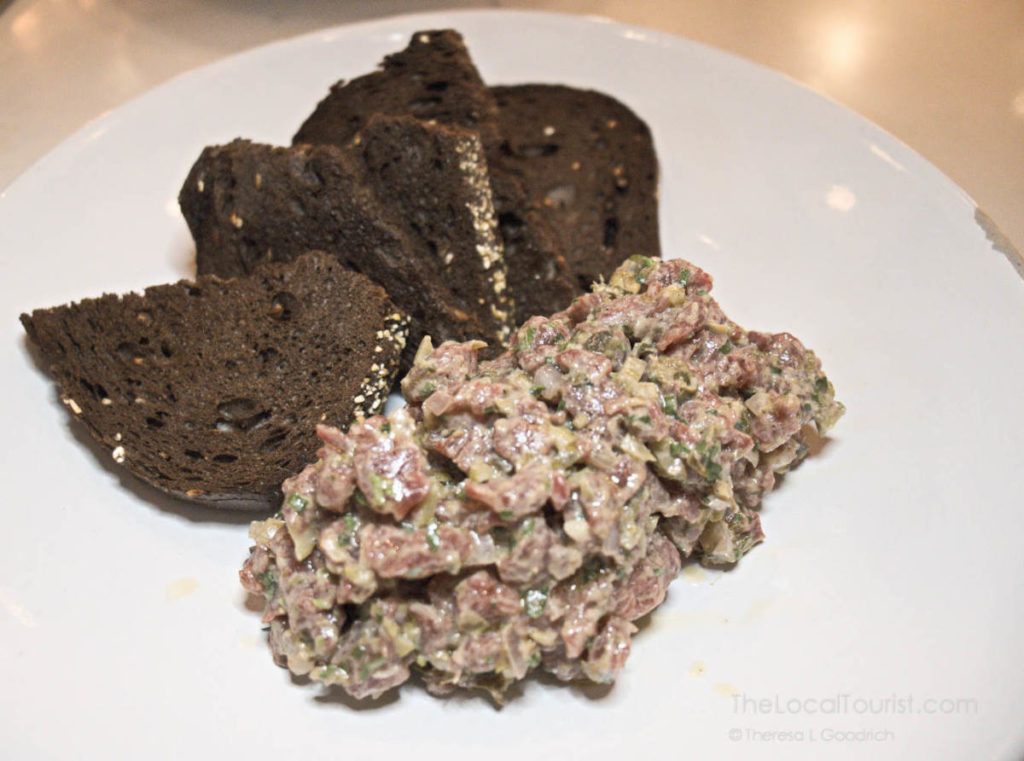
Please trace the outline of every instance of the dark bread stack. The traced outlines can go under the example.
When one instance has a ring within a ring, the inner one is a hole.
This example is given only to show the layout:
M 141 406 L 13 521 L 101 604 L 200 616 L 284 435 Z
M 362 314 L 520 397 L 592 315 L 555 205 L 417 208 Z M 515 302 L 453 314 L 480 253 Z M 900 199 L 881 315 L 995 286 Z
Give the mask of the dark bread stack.
M 483 153 L 475 133 L 427 124 L 410 117 L 376 117 L 369 120 L 355 139 L 343 149 L 331 145 L 274 147 L 241 140 L 203 150 L 180 191 L 179 202 L 196 243 L 198 273 L 228 277 L 249 273 L 261 261 L 289 261 L 311 248 L 331 252 L 346 266 L 364 273 L 386 288 L 392 300 L 412 317 L 409 358 L 425 334 L 440 340 L 484 339 L 498 347 L 506 341 L 512 326 L 503 255 L 497 237 Z
M 657 167 L 649 130 L 626 106 L 605 95 L 560 86 L 528 85 L 487 88 L 456 31 L 417 32 L 406 49 L 386 57 L 378 71 L 335 85 L 298 131 L 290 148 L 239 141 L 204 149 L 181 189 L 179 203 L 196 242 L 198 278 L 119 297 L 111 295 L 21 316 L 26 330 L 51 367 L 69 409 L 131 472 L 168 493 L 223 506 L 271 505 L 279 497 L 279 483 L 314 457 L 309 430 L 321 421 L 345 428 L 354 420 L 380 411 L 402 361 L 408 365 L 423 336 L 439 341 L 483 338 L 498 352 L 515 326 L 533 315 L 555 312 L 633 253 L 658 255 Z
M 406 341 L 408 318 L 397 310 L 382 289 L 323 253 L 309 253 L 288 264 L 266 264 L 244 279 L 224 280 L 214 276 L 147 288 L 143 294 L 110 295 L 22 315 L 22 323 L 56 379 L 64 403 L 114 459 L 144 481 L 172 495 L 222 506 L 271 506 L 280 499 L 280 482 L 316 457 L 315 439 L 309 435 L 317 423 L 343 425 L 381 410 L 393 382 Z
M 385 57 L 378 71 L 335 84 L 294 136 L 293 145 L 311 144 L 347 146 L 376 114 L 407 115 L 425 121 L 470 129 L 478 133 L 487 155 L 491 189 L 506 261 L 509 293 L 515 304 L 515 322 L 519 324 L 535 314 L 546 314 L 563 308 L 582 291 L 562 253 L 562 244 L 543 207 L 531 201 L 522 180 L 505 171 L 498 160 L 502 147 L 497 104 L 472 61 L 461 36 L 452 29 L 415 33 L 406 49 Z

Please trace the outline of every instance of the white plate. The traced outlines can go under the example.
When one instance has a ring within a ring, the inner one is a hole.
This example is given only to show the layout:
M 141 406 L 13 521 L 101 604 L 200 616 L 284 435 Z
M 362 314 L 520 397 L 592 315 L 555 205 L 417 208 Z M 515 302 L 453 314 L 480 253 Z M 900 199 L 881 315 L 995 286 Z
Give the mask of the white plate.
M 978 223 L 973 203 L 933 167 L 870 123 L 768 71 L 685 40 L 580 17 L 479 11 L 397 18 L 335 29 L 251 51 L 183 76 L 87 126 L 14 183 L 0 199 L 0 248 L 5 260 L 3 339 L 6 519 L 0 563 L 0 742 L 7 758 L 370 757 L 488 758 L 558 757 L 848 758 L 1019 759 L 1023 753 L 1024 511 L 1020 497 L 1024 283 Z M 45 373 L 33 364 L 16 318 L 23 310 L 190 275 L 192 246 L 175 204 L 177 189 L 202 146 L 239 136 L 284 143 L 334 80 L 368 71 L 419 28 L 459 27 L 488 82 L 550 81 L 600 88 L 626 101 L 651 124 L 662 162 L 664 252 L 689 258 L 715 274 L 717 297 L 732 317 L 750 328 L 793 331 L 819 353 L 848 411 L 824 452 L 788 477 L 762 508 L 767 540 L 730 573 L 686 572 L 636 641 L 624 674 L 609 692 L 532 681 L 500 712 L 482 698 L 437 700 L 413 685 L 375 710 L 359 710 L 293 682 L 271 663 L 256 614 L 245 609 L 235 573 L 248 548 L 245 519 L 172 502 L 120 475 L 70 421 Z

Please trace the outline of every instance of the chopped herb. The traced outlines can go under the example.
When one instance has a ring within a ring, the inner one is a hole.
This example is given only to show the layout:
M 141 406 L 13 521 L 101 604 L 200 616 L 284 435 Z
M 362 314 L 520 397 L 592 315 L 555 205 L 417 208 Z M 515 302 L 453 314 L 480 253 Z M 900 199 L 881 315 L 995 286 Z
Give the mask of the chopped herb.
M 639 417 L 639 419 L 641 422 L 647 425 L 651 425 L 652 422 L 650 417 L 647 413 Z
M 707 442 L 702 439 L 695 444 L 697 450 L 699 454 L 704 454 L 707 448 Z
M 540 665 L 542 661 L 542 656 L 540 651 L 534 651 L 530 656 L 528 660 L 528 665 L 532 668 L 536 667 Z
M 356 503 L 363 506 L 367 506 L 367 501 L 364 494 L 362 492 L 357 486 L 354 490 L 353 497 Z
M 433 393 L 437 390 L 437 383 L 433 380 L 425 382 L 421 388 L 421 394 L 429 395 Z
M 309 500 L 297 493 L 292 493 L 288 499 L 288 505 L 296 512 L 301 513 L 309 504 Z
M 816 378 L 814 386 L 816 393 L 824 393 L 828 390 L 829 386 L 829 382 L 826 376 L 823 375 Z
M 364 665 L 360 670 L 360 678 L 365 679 L 372 673 L 388 662 L 388 658 L 384 657 L 378 657 Z
M 679 272 L 678 281 L 681 285 L 686 285 L 689 281 L 691 276 L 691 272 L 688 268 L 685 268 Z
M 426 541 L 432 551 L 437 552 L 440 545 L 440 540 L 438 532 L 438 525 L 436 521 L 432 521 L 427 524 L 425 531 Z
M 264 589 L 264 594 L 268 602 L 275 596 L 277 590 L 278 582 L 276 577 L 271 570 L 267 570 L 258 576 L 259 579 Z
M 521 532 L 521 536 L 525 537 L 529 535 L 534 531 L 535 525 L 535 521 L 532 517 L 522 524 Z
M 616 578 L 619 580 L 624 580 L 627 574 L 625 569 L 621 567 L 616 569 Z
M 676 399 L 670 396 L 666 398 L 664 403 L 663 410 L 667 415 L 675 415 L 676 411 Z
M 515 514 L 513 510 L 509 509 L 499 511 L 499 517 L 503 520 L 512 520 L 515 518 Z
M 719 353 L 725 355 L 731 352 L 733 345 L 731 341 L 727 339 L 725 343 L 719 348 Z
M 386 434 L 391 434 L 391 425 L 389 421 L 385 421 L 381 426 L 381 431 Z
M 682 457 L 689 453 L 689 448 L 685 445 L 677 441 L 672 441 L 669 447 L 670 454 L 674 457 Z
M 493 404 L 487 404 L 484 409 L 484 415 L 492 415 L 498 413 L 497 407 Z
M 778 375 L 782 373 L 782 368 L 776 365 L 771 365 L 770 370 L 772 374 Z
M 802 412 L 810 412 L 812 408 L 812 404 L 806 402 L 801 405 Z
M 661 567 L 657 567 L 653 569 L 652 570 L 652 575 L 656 577 L 660 577 L 663 573 L 663 569 Z
M 545 389 L 545 387 L 539 385 L 535 385 L 530 390 L 530 394 L 536 398 L 541 396 Z
M 373 502 L 378 505 L 383 503 L 386 498 L 393 498 L 393 483 L 391 479 L 381 476 L 375 473 L 370 473 L 371 486 L 373 490 Z
M 533 346 L 536 333 L 536 328 L 531 326 L 525 330 L 523 334 L 519 336 L 516 346 L 516 350 L 521 351 L 534 347 Z
M 735 427 L 737 430 L 744 431 L 749 431 L 749 424 L 746 418 L 741 418 L 736 421 Z
M 713 481 L 719 480 L 722 470 L 722 466 L 713 459 L 720 453 L 720 444 L 716 442 L 712 447 L 710 447 L 704 455 L 703 462 L 704 469 L 708 480 Z
M 559 400 L 559 401 L 556 408 L 556 411 L 560 412 L 565 410 L 566 402 L 564 398 L 563 398 Z
M 345 513 L 341 519 L 345 526 L 348 532 L 352 532 L 357 528 L 358 522 L 356 518 L 353 514 L 349 513 Z

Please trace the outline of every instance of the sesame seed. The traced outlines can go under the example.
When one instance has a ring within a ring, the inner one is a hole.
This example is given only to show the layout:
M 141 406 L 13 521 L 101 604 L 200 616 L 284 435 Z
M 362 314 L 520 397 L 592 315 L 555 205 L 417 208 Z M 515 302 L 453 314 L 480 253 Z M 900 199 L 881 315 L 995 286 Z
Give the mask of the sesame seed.
M 199 179 L 197 182 L 197 188 L 198 192 L 203 193 L 205 189 L 205 185 L 203 179 Z
M 243 226 L 243 220 L 236 214 L 232 213 L 230 216 L 230 220 L 233 226 L 239 229 Z
M 551 125 L 548 125 L 543 128 L 543 134 L 546 136 L 551 136 L 555 134 L 555 127 Z
M 112 459 L 119 464 L 123 463 L 125 459 L 125 450 L 123 446 L 117 446 L 112 452 Z
M 79 405 L 75 401 L 75 400 L 69 397 L 65 397 L 63 401 L 70 409 L 75 415 L 79 415 L 82 411 Z

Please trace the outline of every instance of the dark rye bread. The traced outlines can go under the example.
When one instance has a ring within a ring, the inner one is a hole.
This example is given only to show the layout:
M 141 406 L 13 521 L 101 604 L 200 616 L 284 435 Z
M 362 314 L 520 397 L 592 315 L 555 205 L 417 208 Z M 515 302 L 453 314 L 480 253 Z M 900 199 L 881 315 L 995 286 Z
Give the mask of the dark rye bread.
M 237 140 L 225 146 L 207 147 L 195 163 L 179 194 L 180 207 L 196 241 L 198 273 L 227 277 L 248 272 L 260 261 L 288 261 L 313 248 L 335 254 L 344 265 L 364 273 L 385 287 L 394 302 L 412 316 L 409 358 L 424 335 L 430 334 L 436 341 L 482 339 L 497 347 L 506 341 L 511 328 L 504 264 L 479 138 L 468 131 L 425 124 L 413 118 L 375 117 L 345 149 L 330 145 L 276 147 Z
M 562 253 L 560 240 L 540 205 L 529 202 L 523 182 L 493 166 L 501 147 L 495 98 L 481 78 L 458 32 L 449 29 L 416 32 L 405 49 L 385 57 L 377 71 L 334 85 L 293 137 L 293 145 L 312 144 L 346 146 L 375 114 L 408 115 L 428 121 L 472 129 L 479 134 L 489 160 L 491 189 L 505 253 L 509 292 L 515 305 L 515 320 L 518 325 L 534 314 L 547 314 L 563 308 L 581 292 Z
M 602 277 L 608 278 L 621 262 L 633 255 L 660 256 L 658 212 L 658 165 L 650 129 L 630 108 L 606 94 L 559 85 L 527 84 L 491 88 L 499 108 L 499 128 L 504 140 L 500 156 L 491 162 L 524 182 L 530 201 L 545 206 L 560 237 L 565 255 L 582 288 Z
M 147 288 L 143 294 L 110 295 L 22 315 L 20 319 L 57 381 L 63 402 L 94 438 L 134 475 L 169 494 L 222 507 L 263 507 L 279 502 L 281 481 L 316 458 L 314 426 L 322 422 L 344 427 L 354 420 L 380 411 L 391 387 L 405 343 L 408 320 L 393 305 L 382 288 L 323 253 L 310 253 L 288 264 L 267 264 L 250 276 L 227 281 L 213 276 Z
M 462 127 L 479 134 L 486 150 L 491 150 L 498 141 L 496 104 L 471 60 L 460 34 L 453 29 L 416 32 L 405 49 L 385 57 L 377 71 L 346 81 L 337 81 L 296 133 L 292 143 L 327 143 L 344 146 L 377 113 L 414 116 L 419 119 Z

